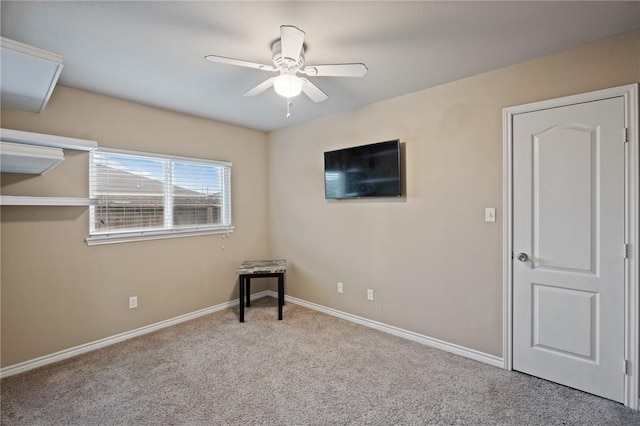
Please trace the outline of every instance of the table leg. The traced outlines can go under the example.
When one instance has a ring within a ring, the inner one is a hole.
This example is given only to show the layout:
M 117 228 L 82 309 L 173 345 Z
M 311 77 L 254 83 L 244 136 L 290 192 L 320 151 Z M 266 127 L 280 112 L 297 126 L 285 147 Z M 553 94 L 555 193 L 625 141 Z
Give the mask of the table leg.
M 251 306 L 250 295 L 250 277 L 248 276 L 245 278 L 246 288 L 245 292 L 246 296 L 246 306 L 249 307 Z
M 245 290 L 244 281 L 245 279 L 243 275 L 240 275 L 239 278 L 239 322 L 244 322 L 244 288 Z
M 283 318 L 284 293 L 284 274 L 280 274 L 278 277 L 278 320 L 282 320 Z

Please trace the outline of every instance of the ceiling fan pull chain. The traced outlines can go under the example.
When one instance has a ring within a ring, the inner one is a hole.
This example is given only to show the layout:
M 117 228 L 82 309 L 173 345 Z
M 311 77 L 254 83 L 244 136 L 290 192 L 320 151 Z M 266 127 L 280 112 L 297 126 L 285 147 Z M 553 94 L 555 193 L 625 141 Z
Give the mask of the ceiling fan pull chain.
M 292 105 L 291 98 L 287 98 L 287 113 L 286 117 L 289 118 L 291 114 L 290 113 L 290 106 Z

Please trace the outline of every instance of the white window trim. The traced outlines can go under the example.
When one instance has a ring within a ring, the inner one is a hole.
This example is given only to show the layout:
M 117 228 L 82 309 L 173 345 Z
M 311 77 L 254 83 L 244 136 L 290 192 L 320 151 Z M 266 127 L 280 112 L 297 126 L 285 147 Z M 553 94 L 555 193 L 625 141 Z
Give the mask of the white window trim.
M 156 153 L 123 149 L 99 147 L 97 151 L 110 153 L 117 154 L 130 155 L 147 156 L 157 158 L 168 159 L 180 161 L 188 161 L 212 164 L 231 167 L 233 163 L 228 161 L 215 160 L 193 157 L 179 156 L 167 154 Z
M 203 229 L 175 230 L 147 231 L 127 232 L 107 234 L 96 235 L 88 237 L 85 241 L 89 246 L 122 243 L 136 241 L 144 241 L 164 239 L 207 235 L 220 234 L 224 234 L 228 237 L 230 233 L 234 231 L 235 227 L 224 227 Z
M 229 220 L 229 225 L 199 226 L 188 226 L 171 229 L 151 229 L 132 231 L 119 231 L 115 230 L 112 232 L 91 235 L 84 240 L 88 246 L 122 243 L 137 241 L 144 241 L 197 236 L 219 234 L 225 234 L 228 239 L 230 233 L 234 231 L 235 227 L 231 225 L 231 198 L 229 198 L 230 202 L 225 207 L 222 214 L 225 220 Z M 109 153 L 135 155 L 163 159 L 201 163 L 230 167 L 232 167 L 232 162 L 190 157 L 145 152 L 112 148 L 106 148 L 100 147 L 98 151 Z M 229 190 L 231 190 L 231 186 L 229 181 Z

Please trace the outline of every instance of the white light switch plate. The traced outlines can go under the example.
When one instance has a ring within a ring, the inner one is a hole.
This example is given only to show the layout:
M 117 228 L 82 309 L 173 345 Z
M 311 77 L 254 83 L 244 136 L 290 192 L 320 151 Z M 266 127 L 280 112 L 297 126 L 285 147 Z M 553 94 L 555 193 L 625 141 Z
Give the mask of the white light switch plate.
M 486 208 L 485 211 L 485 222 L 495 222 L 496 220 L 496 209 L 494 208 Z

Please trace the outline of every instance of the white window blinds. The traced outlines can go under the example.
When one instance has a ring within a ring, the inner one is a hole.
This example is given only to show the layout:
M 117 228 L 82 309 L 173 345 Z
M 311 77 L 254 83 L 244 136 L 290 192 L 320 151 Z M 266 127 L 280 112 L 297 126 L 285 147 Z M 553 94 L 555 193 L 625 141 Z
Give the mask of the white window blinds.
M 90 197 L 94 200 L 90 214 L 90 238 L 107 238 L 114 235 L 120 238 L 127 235 L 134 236 L 172 233 L 190 233 L 204 231 L 228 231 L 231 226 L 230 185 L 231 163 L 124 151 L 98 149 L 90 153 Z

